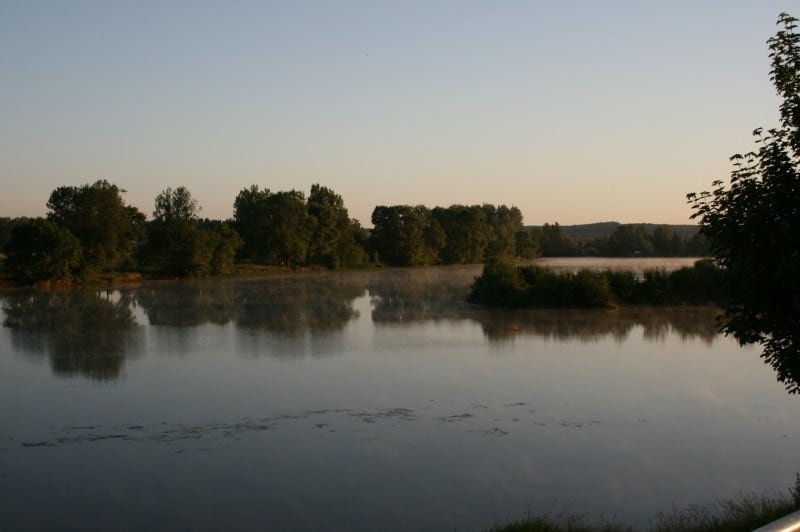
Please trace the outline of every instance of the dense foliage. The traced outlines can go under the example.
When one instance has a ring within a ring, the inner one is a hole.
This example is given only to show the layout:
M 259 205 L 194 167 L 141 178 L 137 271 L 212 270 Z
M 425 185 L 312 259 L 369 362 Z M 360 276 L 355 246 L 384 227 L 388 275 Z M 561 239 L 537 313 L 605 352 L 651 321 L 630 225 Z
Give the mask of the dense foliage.
M 143 234 L 145 218 L 143 214 L 133 207 L 126 205 L 121 195 L 124 191 L 104 180 L 100 180 L 91 185 L 60 187 L 53 191 L 47 203 L 49 211 L 47 215 L 48 220 L 60 227 L 68 230 L 79 240 L 83 254 L 83 269 L 91 271 L 104 271 L 113 270 L 130 262 L 137 243 Z
M 256 184 L 239 192 L 235 200 L 233 225 L 245 242 L 240 255 L 243 259 L 261 263 L 293 266 L 314 264 L 334 268 L 359 266 L 365 264 L 366 256 L 363 246 L 359 244 L 361 229 L 357 221 L 350 219 L 342 198 L 329 188 L 314 184 L 307 200 L 302 192 L 294 190 L 286 192 L 272 192 L 268 189 L 260 189 Z
M 199 207 L 189 191 L 183 186 L 176 189 L 167 188 L 156 197 L 153 221 L 148 224 L 146 241 L 141 250 L 141 262 L 164 273 L 180 276 L 224 273 L 231 269 L 236 251 L 242 246 L 241 238 L 224 222 L 201 224 L 198 218 Z
M 423 206 L 398 205 L 394 206 L 379 206 L 374 209 L 372 216 L 373 229 L 368 243 L 374 259 L 387 264 L 407 266 L 438 263 L 449 264 L 462 264 L 482 262 L 487 256 L 517 254 L 517 235 L 522 229 L 522 213 L 515 207 L 485 205 L 453 205 L 447 208 L 437 207 L 431 210 Z
M 758 147 L 756 151 L 731 157 L 735 168 L 727 185 L 721 181 L 714 181 L 712 191 L 689 195 L 689 200 L 700 223 L 701 232 L 708 237 L 715 261 L 727 270 L 730 281 L 730 298 L 725 308 L 723 330 L 735 336 L 741 344 L 757 343 L 763 346 L 763 358 L 776 368 L 779 380 L 793 393 L 800 393 L 800 173 L 800 34 L 796 33 L 796 19 L 783 13 L 777 22 L 782 28 L 768 42 L 772 61 L 771 78 L 782 101 L 780 108 L 780 127 L 765 132 L 758 128 L 754 133 Z
M 517 237 L 517 256 L 526 257 L 526 246 L 530 241 L 540 254 L 547 257 L 581 256 L 627 257 L 642 256 L 666 257 L 671 256 L 699 257 L 708 255 L 709 249 L 706 238 L 696 231 L 690 234 L 686 234 L 666 225 L 636 224 L 622 224 L 610 223 L 593 225 L 604 226 L 605 231 L 592 238 L 580 238 L 574 234 L 572 226 L 566 228 L 556 223 L 528 229 Z
M 312 228 L 309 246 L 309 262 L 326 266 L 333 269 L 363 265 L 366 260 L 366 254 L 364 248 L 358 243 L 362 231 L 358 220 L 350 219 L 342 197 L 330 189 L 318 184 L 313 184 L 307 202 L 307 208 Z
M 11 232 L 14 226 L 24 220 L 22 218 L 18 218 L 0 217 L 0 252 L 4 249 L 8 242 L 10 238 Z
M 666 255 L 699 255 L 686 236 L 664 226 L 601 224 L 607 232 L 588 240 L 577 239 L 556 223 L 534 228 L 524 226 L 520 209 L 503 205 L 456 205 L 437 207 L 398 205 L 376 207 L 372 214 L 373 229 L 364 229 L 349 214 L 342 197 L 327 187 L 314 183 L 307 198 L 301 190 L 275 191 L 254 185 L 240 191 L 234 200 L 232 220 L 200 220 L 200 207 L 186 187 L 167 188 L 155 198 L 152 220 L 122 200 L 122 189 L 102 179 L 92 184 L 59 187 L 49 196 L 47 221 L 77 239 L 78 259 L 71 258 L 68 267 L 53 268 L 42 264 L 64 262 L 63 254 L 56 258 L 52 242 L 47 249 L 40 240 L 28 242 L 42 266 L 23 274 L 19 261 L 5 266 L 0 253 L 0 275 L 4 269 L 24 283 L 77 276 L 92 279 L 97 272 L 140 270 L 150 274 L 174 276 L 198 276 L 264 267 L 322 267 L 334 269 L 376 265 L 405 266 L 478 263 L 494 257 L 517 257 L 530 260 L 542 256 L 606 255 L 615 256 Z M 7 250 L 13 227 L 27 222 L 22 218 L 0 218 L 0 251 Z
M 5 249 L 7 255 L 6 267 L 16 279 L 27 283 L 48 280 L 59 280 L 68 279 L 80 270 L 82 261 L 81 244 L 70 231 L 44 219 L 39 218 L 22 220 L 11 229 L 9 239 Z
M 399 206 L 377 206 L 372 213 L 373 229 L 370 236 L 369 244 L 374 260 L 397 266 L 408 266 L 438 263 L 439 253 L 445 243 L 445 233 L 436 219 L 432 218 L 430 210 L 423 206 L 397 205 Z

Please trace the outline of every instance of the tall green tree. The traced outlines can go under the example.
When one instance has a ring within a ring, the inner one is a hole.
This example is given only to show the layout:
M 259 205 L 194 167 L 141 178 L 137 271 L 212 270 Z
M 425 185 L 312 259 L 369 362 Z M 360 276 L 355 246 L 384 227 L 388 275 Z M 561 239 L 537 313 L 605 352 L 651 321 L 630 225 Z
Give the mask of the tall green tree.
M 483 205 L 483 209 L 487 217 L 487 221 L 491 228 L 489 245 L 487 251 L 490 255 L 514 256 L 516 249 L 516 233 L 522 229 L 522 225 L 523 219 L 521 211 L 515 206 L 510 207 L 503 205 L 496 207 L 489 205 Z
M 395 205 L 397 206 L 377 206 L 373 211 L 372 218 L 373 228 L 370 238 L 370 247 L 377 255 L 379 260 L 388 264 L 400 266 L 408 266 L 429 264 L 437 262 L 439 251 L 444 244 L 445 237 L 441 226 L 431 215 L 431 211 L 423 206 Z
M 8 241 L 9 241 L 11 232 L 14 226 L 18 225 L 22 220 L 21 218 L 0 217 L 0 251 L 2 251 Z
M 267 189 L 262 190 L 255 184 L 249 188 L 241 190 L 234 202 L 234 226 L 244 240 L 244 255 L 261 263 L 295 266 L 307 263 L 311 240 L 313 219 L 309 216 L 304 193 L 295 190 L 272 193 Z
M 621 224 L 610 237 L 607 244 L 608 248 L 608 254 L 617 257 L 630 257 L 636 255 L 651 255 L 653 250 L 653 246 L 649 237 L 641 225 L 627 224 Z
M 545 223 L 537 235 L 540 245 L 540 249 L 542 256 L 574 256 L 579 254 L 580 250 L 580 244 L 578 240 L 565 234 L 561 226 L 557 222 L 553 224 Z
M 161 272 L 179 276 L 204 274 L 209 260 L 209 252 L 204 245 L 198 227 L 197 204 L 186 187 L 168 188 L 157 195 L 154 202 L 153 220 L 148 224 L 146 243 L 143 248 L 143 262 Z
M 179 187 L 175 189 L 167 188 L 156 197 L 152 223 L 148 224 L 147 241 L 143 251 L 146 262 L 153 267 L 168 274 L 181 276 L 204 275 L 211 273 L 225 273 L 231 269 L 236 251 L 241 245 L 241 240 L 236 232 L 226 223 L 206 221 L 201 225 L 198 216 L 199 206 L 186 187 Z
M 211 220 L 205 220 L 199 222 L 199 228 L 203 237 L 211 251 L 209 267 L 210 272 L 214 274 L 223 274 L 230 273 L 233 269 L 236 253 L 243 245 L 243 240 L 233 227 L 229 221 Z
M 260 189 L 258 185 L 253 185 L 248 188 L 241 190 L 234 201 L 234 226 L 245 242 L 241 251 L 244 257 L 259 262 L 267 262 L 269 251 L 265 236 L 269 230 L 270 219 L 269 214 L 269 200 L 272 194 L 269 189 Z
M 145 216 L 134 207 L 125 204 L 122 198 L 123 190 L 105 180 L 100 180 L 90 185 L 59 187 L 52 192 L 47 204 L 49 211 L 47 215 L 48 220 L 63 228 L 68 229 L 80 242 L 83 252 L 83 265 L 86 269 L 95 271 L 114 270 L 130 262 L 134 251 L 143 234 Z
M 186 187 L 181 186 L 173 190 L 169 187 L 160 193 L 155 199 L 155 205 L 153 215 L 155 220 L 167 223 L 182 221 L 197 221 L 200 208 L 194 198 Z
M 309 259 L 311 263 L 323 265 L 332 268 L 338 268 L 344 266 L 354 266 L 364 262 L 364 250 L 358 245 L 356 240 L 360 227 L 357 221 L 350 219 L 342 197 L 329 188 L 317 184 L 313 184 L 307 202 L 307 208 L 311 231 L 309 243 Z
M 539 255 L 539 239 L 534 231 L 522 229 L 515 233 L 515 255 L 524 259 L 536 259 Z
M 307 263 L 312 229 L 312 220 L 308 214 L 305 197 L 302 192 L 294 190 L 282 191 L 272 194 L 267 202 L 267 231 L 264 237 L 268 253 L 267 258 L 270 263 L 282 265 L 295 266 Z
M 797 32 L 797 19 L 784 13 L 778 19 L 779 31 L 768 41 L 771 61 L 770 77 L 782 101 L 780 105 L 780 126 L 766 132 L 758 128 L 754 133 L 758 149 L 752 152 L 732 156 L 734 167 L 729 184 L 716 180 L 711 191 L 687 195 L 694 212 L 692 216 L 700 221 L 701 232 L 709 239 L 713 257 L 726 270 L 729 280 L 730 302 L 725 306 L 722 329 L 743 344 L 755 343 L 763 346 L 762 357 L 776 369 L 779 380 L 793 393 L 800 393 L 800 172 L 800 36 Z
M 669 256 L 678 254 L 673 248 L 673 242 L 678 236 L 676 232 L 670 232 L 668 227 L 662 225 L 655 228 L 653 231 L 651 239 L 652 251 L 655 256 Z
M 441 256 L 442 261 L 448 264 L 459 264 L 478 263 L 483 261 L 493 232 L 488 220 L 486 210 L 479 206 L 452 205 L 448 208 L 436 207 L 431 213 L 433 218 L 441 227 L 445 236 Z

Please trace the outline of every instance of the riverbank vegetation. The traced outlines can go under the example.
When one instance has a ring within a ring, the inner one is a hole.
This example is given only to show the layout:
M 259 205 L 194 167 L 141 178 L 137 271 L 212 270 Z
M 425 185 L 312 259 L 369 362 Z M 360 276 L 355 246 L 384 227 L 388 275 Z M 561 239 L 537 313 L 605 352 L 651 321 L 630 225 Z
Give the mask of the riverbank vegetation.
M 800 474 L 795 480 L 795 486 L 785 493 L 744 494 L 709 505 L 692 505 L 682 509 L 675 509 L 667 513 L 659 513 L 655 518 L 655 522 L 647 529 L 653 532 L 750 532 L 800 509 Z M 545 514 L 543 515 L 529 515 L 517 521 L 492 528 L 490 532 L 632 532 L 639 529 L 633 527 L 601 519 L 593 523 L 573 514 Z
M 684 267 L 671 272 L 657 269 L 644 271 L 640 277 L 632 270 L 597 270 L 583 269 L 576 272 L 559 272 L 536 265 L 518 265 L 505 258 L 498 257 L 486 262 L 482 273 L 474 282 L 469 297 L 470 302 L 490 306 L 550 308 L 592 308 L 631 305 L 723 304 L 727 301 L 726 276 L 724 271 L 708 260 L 700 260 L 690 267 Z

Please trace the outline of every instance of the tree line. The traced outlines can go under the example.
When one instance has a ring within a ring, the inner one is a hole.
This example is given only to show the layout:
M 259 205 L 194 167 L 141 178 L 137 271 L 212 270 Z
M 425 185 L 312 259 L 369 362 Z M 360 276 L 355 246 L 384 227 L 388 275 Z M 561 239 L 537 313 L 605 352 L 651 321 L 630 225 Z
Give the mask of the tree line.
M 550 257 L 579 256 L 622 257 L 648 256 L 655 257 L 707 257 L 710 251 L 707 239 L 699 231 L 687 236 L 666 225 L 651 226 L 644 224 L 620 224 L 609 234 L 586 240 L 582 240 L 566 233 L 563 227 L 556 223 L 528 229 L 517 235 L 517 243 L 518 257 L 529 258 L 539 256 Z
M 314 185 L 308 198 L 300 191 L 274 192 L 254 185 L 239 192 L 234 203 L 234 217 L 228 220 L 200 219 L 200 206 L 186 187 L 167 188 L 156 196 L 151 219 L 123 199 L 123 190 L 103 179 L 91 184 L 59 187 L 52 192 L 47 203 L 48 212 L 44 218 L 0 219 L 0 245 L 6 257 L 4 267 L 21 282 L 68 279 L 103 272 L 139 270 L 172 276 L 197 276 L 230 272 L 236 261 L 292 266 L 307 265 L 322 265 L 332 268 L 356 266 L 365 263 L 364 235 L 357 221 L 350 219 L 341 197 L 325 186 Z
M 396 205 L 375 207 L 371 219 L 374 228 L 367 230 L 351 218 L 341 196 L 327 187 L 315 183 L 307 196 L 298 190 L 274 191 L 254 185 L 240 191 L 233 202 L 233 218 L 224 221 L 200 218 L 201 208 L 186 187 L 166 188 L 155 199 L 151 218 L 124 201 L 124 190 L 102 179 L 91 184 L 58 187 L 50 194 L 45 218 L 0 218 L 0 247 L 5 255 L 5 269 L 22 282 L 85 277 L 99 272 L 138 271 L 171 276 L 197 276 L 229 273 L 237 262 L 291 267 L 318 266 L 333 269 L 357 267 L 372 263 L 394 266 L 479 263 L 497 255 L 531 259 L 541 256 L 605 255 L 618 256 L 647 255 L 700 255 L 705 251 L 704 243 L 688 240 L 662 226 L 649 233 L 636 226 L 619 226 L 613 234 L 585 243 L 566 235 L 557 223 L 531 229 L 523 227 L 522 213 L 515 207 L 488 205 L 454 205 L 430 209 L 424 206 Z

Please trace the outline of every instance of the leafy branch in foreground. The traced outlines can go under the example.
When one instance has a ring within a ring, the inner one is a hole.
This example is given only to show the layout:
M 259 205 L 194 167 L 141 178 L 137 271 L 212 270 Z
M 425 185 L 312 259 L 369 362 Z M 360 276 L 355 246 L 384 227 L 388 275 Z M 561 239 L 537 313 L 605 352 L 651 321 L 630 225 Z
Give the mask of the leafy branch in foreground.
M 742 344 L 762 344 L 762 357 L 776 369 L 778 378 L 790 393 L 800 393 L 800 173 L 800 35 L 796 34 L 797 19 L 784 13 L 779 16 L 778 25 L 783 27 L 768 41 L 772 63 L 770 77 L 782 101 L 780 108 L 780 127 L 766 131 L 759 128 L 754 131 L 757 151 L 731 156 L 734 167 L 728 185 L 719 180 L 713 182 L 711 191 L 689 194 L 687 198 L 694 212 L 691 218 L 698 219 L 701 233 L 708 238 L 715 261 L 726 270 L 729 281 L 729 296 L 722 321 L 722 331 L 733 336 Z

